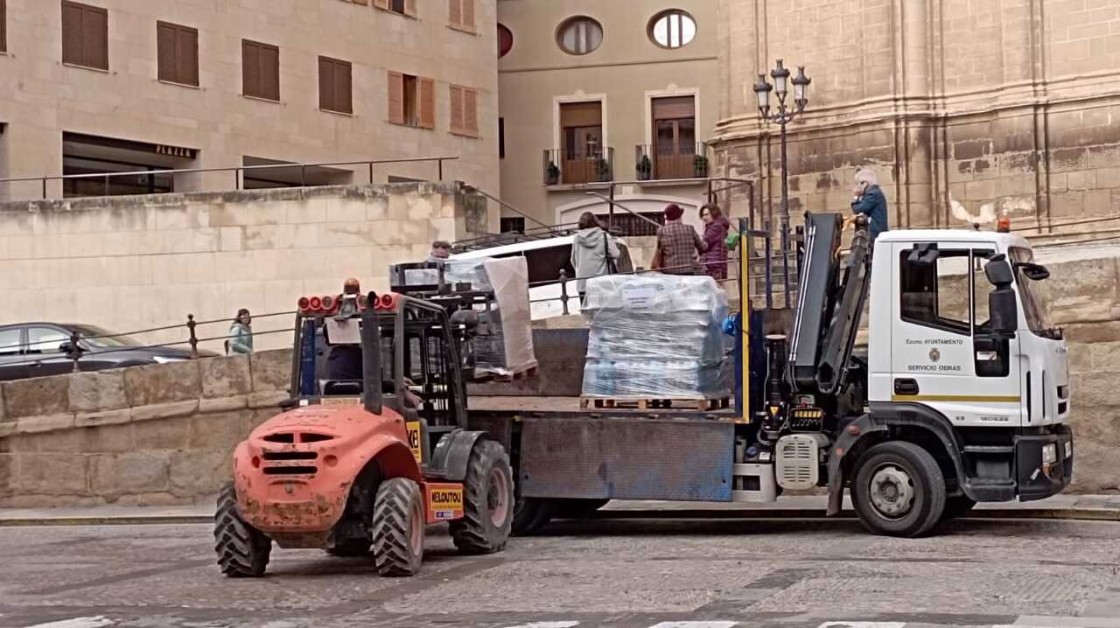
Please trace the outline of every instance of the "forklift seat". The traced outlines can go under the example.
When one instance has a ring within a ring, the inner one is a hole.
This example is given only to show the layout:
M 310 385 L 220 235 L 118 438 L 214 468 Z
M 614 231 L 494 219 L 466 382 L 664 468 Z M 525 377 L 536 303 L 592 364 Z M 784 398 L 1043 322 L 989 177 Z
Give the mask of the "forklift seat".
M 322 385 L 322 394 L 326 396 L 344 396 L 361 395 L 363 391 L 363 384 L 361 380 L 326 380 Z

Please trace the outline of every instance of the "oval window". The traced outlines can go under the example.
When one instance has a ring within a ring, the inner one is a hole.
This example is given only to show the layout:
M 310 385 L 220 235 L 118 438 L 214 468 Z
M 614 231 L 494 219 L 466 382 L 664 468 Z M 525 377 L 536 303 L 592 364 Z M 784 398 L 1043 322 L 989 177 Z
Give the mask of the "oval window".
M 506 56 L 509 53 L 513 46 L 513 36 L 511 31 L 506 26 L 499 24 L 497 29 L 498 39 L 498 46 L 499 58 Z
M 557 33 L 557 40 L 559 45 L 565 52 L 575 55 L 583 55 L 594 51 L 601 45 L 603 37 L 603 31 L 600 23 L 589 17 L 582 16 L 570 18 L 561 24 Z
M 650 21 L 649 30 L 650 39 L 657 45 L 664 48 L 673 49 L 682 47 L 692 42 L 696 34 L 696 24 L 691 15 L 684 11 L 675 9 L 662 12 L 657 15 Z

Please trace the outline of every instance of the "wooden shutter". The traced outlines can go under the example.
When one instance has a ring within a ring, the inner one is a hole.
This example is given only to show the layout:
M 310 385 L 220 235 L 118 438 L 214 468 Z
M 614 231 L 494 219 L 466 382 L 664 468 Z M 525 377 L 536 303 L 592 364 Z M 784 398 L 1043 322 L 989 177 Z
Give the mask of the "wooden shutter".
M 157 76 L 160 81 L 167 81 L 178 82 L 177 61 L 177 34 L 175 25 L 157 22 Z
M 178 30 L 177 51 L 179 82 L 188 85 L 199 86 L 199 63 L 198 40 L 198 31 L 192 28 L 180 26 Z
M 334 78 L 334 94 L 335 111 L 349 114 L 353 114 L 352 83 L 352 63 L 336 60 L 333 62 Z
M 461 0 L 462 4 L 462 25 L 468 29 L 473 30 L 476 28 L 475 17 L 475 0 Z
M 465 131 L 464 114 L 464 88 L 455 85 L 451 85 L 449 90 L 450 94 L 450 130 L 454 133 L 461 133 Z
M 469 134 L 476 137 L 479 133 L 477 101 L 478 92 L 474 89 L 463 89 L 463 128 Z
M 105 70 L 109 70 L 108 49 L 108 12 L 104 8 L 83 6 L 82 27 L 83 32 L 82 43 L 84 61 L 83 65 L 94 68 Z
M 65 2 L 62 5 L 62 48 L 63 63 L 81 65 L 83 60 L 82 55 L 83 46 L 82 41 L 83 30 L 82 25 L 83 11 L 81 5 Z
M 402 74 L 394 72 L 388 72 L 388 118 L 390 123 L 397 124 L 405 124 L 404 99 L 404 79 Z
M 333 111 L 337 110 L 334 100 L 335 96 L 335 80 L 333 64 L 331 60 L 325 57 L 319 57 L 319 108 L 322 110 Z
M 463 25 L 463 21 L 462 0 L 449 0 L 449 20 L 450 24 L 458 26 Z
M 373 4 L 375 8 L 378 8 L 386 11 L 390 11 L 390 0 L 373 0 Z
M 256 43 L 247 40 L 243 40 L 242 44 L 243 88 L 243 94 L 247 96 L 258 97 L 262 97 L 261 76 L 262 76 L 260 48 Z
M 417 15 L 416 0 L 405 0 L 404 9 L 405 14 L 412 17 L 416 17 Z
M 0 52 L 7 52 L 6 31 L 6 0 L 0 0 Z
M 260 93 L 260 97 L 276 101 L 280 101 L 280 80 L 279 47 L 257 43 L 259 59 L 258 82 Z
M 427 129 L 435 129 L 435 96 L 434 81 L 429 78 L 418 78 L 419 106 L 419 127 Z

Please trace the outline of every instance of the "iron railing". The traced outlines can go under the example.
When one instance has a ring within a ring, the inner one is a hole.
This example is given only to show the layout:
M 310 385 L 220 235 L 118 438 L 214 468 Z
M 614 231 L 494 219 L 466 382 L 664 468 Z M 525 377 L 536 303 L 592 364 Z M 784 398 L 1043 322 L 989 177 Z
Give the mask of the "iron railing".
M 442 181 L 444 177 L 444 162 L 459 160 L 457 156 L 426 157 L 373 160 L 271 164 L 226 167 L 220 168 L 171 169 L 61 175 L 5 178 L 0 180 L 10 190 L 14 183 L 40 182 L 42 199 L 49 199 L 48 184 L 53 181 L 71 182 L 74 189 L 88 190 L 88 181 L 100 181 L 103 185 L 104 196 L 109 196 L 115 179 L 133 177 L 153 178 L 159 176 L 223 173 L 233 174 L 234 190 L 239 191 L 245 189 L 246 174 L 253 174 L 280 171 L 293 175 L 299 174 L 299 187 L 305 187 L 309 180 L 309 169 L 334 167 L 349 168 L 353 174 L 364 168 L 368 173 L 368 183 L 374 184 L 374 166 L 396 164 L 421 163 L 434 163 L 436 167 L 436 181 Z
M 708 154 L 708 145 L 704 142 L 697 142 L 692 145 L 658 145 L 640 144 L 635 147 L 635 176 L 639 181 L 685 179 L 705 179 L 709 176 L 710 166 Z
M 614 176 L 614 148 L 605 147 L 600 150 L 591 151 L 580 149 L 547 149 L 543 151 L 543 176 L 545 186 L 602 183 L 610 182 Z

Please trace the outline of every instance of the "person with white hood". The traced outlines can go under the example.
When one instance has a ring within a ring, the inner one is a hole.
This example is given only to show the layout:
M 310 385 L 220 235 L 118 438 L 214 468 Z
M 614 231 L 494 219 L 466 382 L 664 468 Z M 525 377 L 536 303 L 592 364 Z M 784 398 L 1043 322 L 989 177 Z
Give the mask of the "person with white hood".
M 869 168 L 864 167 L 858 169 L 855 175 L 856 186 L 853 190 L 852 210 L 855 215 L 865 215 L 869 221 L 869 233 L 872 243 L 879 234 L 889 229 L 887 201 L 874 171 Z
M 620 256 L 620 250 L 616 239 L 605 231 L 592 213 L 586 212 L 581 215 L 578 225 L 579 230 L 574 237 L 571 255 L 571 261 L 577 280 L 577 288 L 582 303 L 585 295 L 587 279 L 617 272 L 617 263 Z

